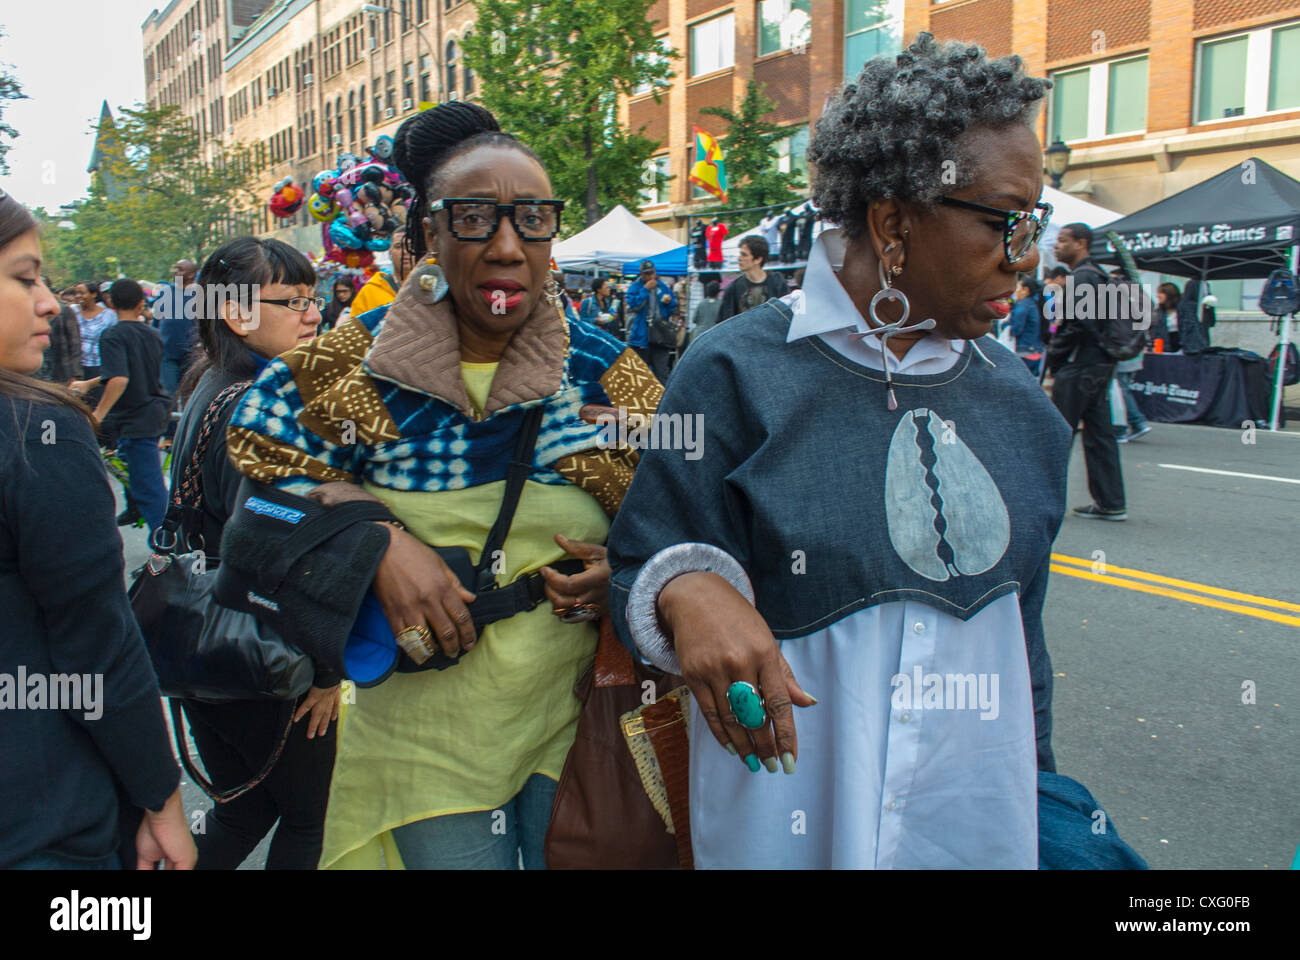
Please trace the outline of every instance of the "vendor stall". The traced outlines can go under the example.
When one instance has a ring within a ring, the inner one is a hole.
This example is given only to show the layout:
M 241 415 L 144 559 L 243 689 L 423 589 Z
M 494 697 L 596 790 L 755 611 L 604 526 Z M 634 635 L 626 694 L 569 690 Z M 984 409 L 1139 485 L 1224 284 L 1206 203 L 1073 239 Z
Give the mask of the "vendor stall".
M 1224 278 L 1263 278 L 1276 268 L 1294 266 L 1300 234 L 1300 183 L 1258 158 L 1250 158 L 1203 182 L 1107 225 L 1130 251 L 1139 269 L 1205 280 Z M 1102 263 L 1120 263 L 1119 252 L 1101 232 L 1095 234 L 1091 258 Z M 1279 376 L 1272 388 L 1271 427 L 1278 430 L 1283 382 Z M 1193 364 L 1216 362 L 1212 351 L 1186 358 L 1188 367 L 1177 375 L 1188 377 Z M 1281 324 L 1280 353 L 1285 356 L 1289 335 L 1289 316 Z M 1217 375 L 1209 367 L 1196 381 L 1208 383 Z

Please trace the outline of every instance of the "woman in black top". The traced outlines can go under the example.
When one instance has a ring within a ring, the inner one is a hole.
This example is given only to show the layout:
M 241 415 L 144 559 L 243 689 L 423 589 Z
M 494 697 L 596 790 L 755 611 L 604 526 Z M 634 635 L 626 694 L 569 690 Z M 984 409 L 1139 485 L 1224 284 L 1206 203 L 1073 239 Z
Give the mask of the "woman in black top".
M 5 626 L 0 632 L 0 868 L 115 868 L 121 865 L 151 867 L 164 859 L 169 868 L 192 868 L 196 853 L 181 802 L 178 770 L 165 727 L 156 679 L 124 591 L 122 546 L 113 521 L 114 500 L 85 408 L 63 389 L 31 379 L 50 343 L 50 320 L 60 312 L 58 302 L 40 278 L 41 248 L 35 221 L 20 204 L 0 191 L 0 604 Z M 135 833 L 135 854 L 121 857 L 125 828 Z
M 229 242 L 210 255 L 198 277 L 203 304 L 198 325 L 200 351 L 179 392 L 188 399 L 177 428 L 171 487 L 177 490 L 183 468 L 195 455 L 201 425 L 212 403 L 228 388 L 237 385 L 214 425 L 201 469 L 202 507 L 197 517 L 188 517 L 183 531 L 191 548 L 203 548 L 209 569 L 220 563 L 221 534 L 235 506 L 241 477 L 227 457 L 226 429 L 243 393 L 271 359 L 314 337 L 322 315 L 314 291 L 315 274 L 308 260 L 298 251 L 277 240 L 242 237 Z M 329 782 L 333 766 L 341 678 L 318 666 L 313 686 L 293 710 L 294 727 L 275 766 L 262 783 L 228 803 L 217 804 L 198 839 L 203 869 L 236 869 L 279 820 L 266 863 L 269 869 L 313 869 L 319 859 Z M 267 762 L 285 729 L 285 706 L 277 702 L 243 701 L 216 704 L 186 699 L 184 706 L 197 749 L 215 787 L 228 791 L 253 779 Z M 232 300 L 213 304 L 218 289 L 225 298 L 229 291 L 256 291 L 257 304 Z
M 350 306 L 356 291 L 351 282 L 343 277 L 339 277 L 334 280 L 331 288 L 332 298 L 322 312 L 322 319 L 317 331 L 318 335 L 327 332 L 337 325 L 341 313 Z

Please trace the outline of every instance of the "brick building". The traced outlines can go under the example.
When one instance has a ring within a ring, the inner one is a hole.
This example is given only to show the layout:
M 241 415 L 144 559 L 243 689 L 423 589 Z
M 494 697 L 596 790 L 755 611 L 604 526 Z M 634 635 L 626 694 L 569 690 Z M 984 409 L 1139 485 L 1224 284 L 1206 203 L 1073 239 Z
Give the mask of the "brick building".
M 1061 139 L 1072 150 L 1062 189 L 1126 214 L 1204 180 L 1252 156 L 1300 179 L 1300 3 L 1295 0 L 947 0 L 907 0 L 904 21 L 906 38 L 926 28 L 940 38 L 978 41 L 994 55 L 1020 53 L 1032 74 L 1051 76 L 1055 85 L 1038 126 L 1044 145 Z M 1222 309 L 1251 308 L 1259 281 L 1218 281 L 1214 286 Z
M 664 46 L 677 52 L 672 80 L 658 91 L 647 89 L 621 103 L 621 120 L 662 144 L 649 167 L 672 177 L 663 189 L 647 188 L 641 217 L 656 228 L 681 237 L 690 208 L 714 202 L 686 179 L 694 159 L 694 125 L 716 136 L 725 136 L 727 122 L 699 111 L 708 106 L 733 106 L 740 101 L 751 78 L 760 82 L 777 107 L 768 118 L 787 131 L 778 146 L 780 169 L 798 171 L 807 182 L 806 152 L 809 132 L 833 92 L 857 73 L 867 58 L 900 50 L 904 9 L 903 0 L 658 0 L 648 13 Z
M 272 0 L 173 0 L 161 11 L 154 9 L 141 26 L 147 103 L 152 107 L 178 105 L 191 121 L 205 151 L 211 156 L 212 145 L 223 142 L 228 120 L 222 56 Z

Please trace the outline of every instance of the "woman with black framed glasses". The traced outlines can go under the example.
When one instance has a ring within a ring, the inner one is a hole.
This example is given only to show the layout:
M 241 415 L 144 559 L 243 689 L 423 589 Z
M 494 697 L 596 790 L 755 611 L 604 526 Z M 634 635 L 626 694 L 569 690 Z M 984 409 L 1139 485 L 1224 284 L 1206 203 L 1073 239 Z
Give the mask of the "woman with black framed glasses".
M 200 467 L 202 496 L 199 510 L 186 515 L 181 532 L 187 548 L 204 550 L 209 569 L 220 564 L 222 533 L 234 509 L 241 477 L 229 460 L 224 436 L 239 397 L 272 359 L 315 337 L 322 301 L 314 295 L 315 271 L 304 255 L 278 240 L 243 237 L 228 241 L 209 256 L 198 275 L 198 342 L 193 361 L 178 393 L 187 399 L 177 427 L 170 490 L 179 492 L 186 467 L 196 455 L 206 419 L 212 436 Z M 319 663 L 313 685 L 293 709 L 294 726 L 274 767 L 261 783 L 232 801 L 214 806 L 197 838 L 201 869 L 236 869 L 273 827 L 277 828 L 266 861 L 268 869 L 311 869 L 319 858 L 339 703 L 340 677 Z M 259 774 L 285 731 L 285 707 L 278 702 L 244 701 L 217 704 L 185 699 L 183 704 L 193 738 L 210 780 L 221 790 L 232 790 Z
M 343 710 L 321 866 L 454 868 L 539 866 L 557 780 L 574 738 L 580 706 L 573 688 L 592 660 L 609 587 L 604 538 L 637 464 L 636 450 L 603 448 L 605 430 L 593 422 L 596 408 L 625 408 L 630 414 L 653 414 L 661 389 L 645 364 L 622 343 L 595 326 L 563 317 L 549 263 L 563 208 L 538 157 L 478 105 L 453 101 L 409 119 L 396 134 L 394 161 L 416 190 L 407 225 L 407 245 L 418 264 L 391 304 L 350 318 L 330 332 L 271 363 L 236 414 L 228 437 L 232 457 L 245 476 L 331 505 L 348 499 L 377 498 L 397 517 L 370 588 L 405 656 L 427 660 L 435 651 L 457 660 L 449 669 L 351 676 L 368 683 Z M 432 548 L 464 547 L 477 563 L 504 498 L 508 469 L 522 430 L 537 410 L 542 422 L 518 505 L 491 573 L 496 587 L 523 583 L 549 606 L 523 606 L 477 631 L 467 605 L 478 599 Z
M 1051 544 L 1062 521 L 1070 432 L 1023 363 L 987 334 L 1008 312 L 1018 272 L 1035 269 L 1043 162 L 1032 119 L 1050 83 L 1026 75 L 1017 56 L 989 60 L 981 48 L 921 34 L 900 56 L 871 59 L 820 118 L 808 155 L 817 172 L 813 200 L 832 224 L 815 242 L 801 290 L 722 325 L 684 355 L 659 407 L 661 417 L 706 410 L 704 457 L 692 461 L 650 449 L 610 538 L 614 619 L 635 651 L 686 679 L 694 697 L 689 795 L 694 863 L 702 867 L 1035 868 L 1039 863 L 1036 771 L 1051 771 L 1051 667 L 1041 624 Z

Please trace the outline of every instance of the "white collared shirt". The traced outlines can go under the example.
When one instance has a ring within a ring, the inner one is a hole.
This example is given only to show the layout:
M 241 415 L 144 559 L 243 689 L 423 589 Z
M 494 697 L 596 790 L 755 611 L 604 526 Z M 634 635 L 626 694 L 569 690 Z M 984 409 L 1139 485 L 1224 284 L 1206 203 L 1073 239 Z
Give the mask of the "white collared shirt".
M 794 313 L 787 339 L 787 343 L 816 334 L 829 346 L 848 359 L 875 370 L 883 370 L 882 348 L 878 336 L 852 341 L 848 335 L 870 329 L 836 276 L 836 270 L 842 265 L 844 250 L 842 232 L 837 228 L 827 228 L 817 239 L 810 254 L 802 288 L 781 299 Z M 932 333 L 915 343 L 902 359 L 891 353 L 888 367 L 893 374 L 924 375 L 942 373 L 954 365 L 962 352 L 944 337 Z M 909 317 L 909 322 L 921 318 Z

